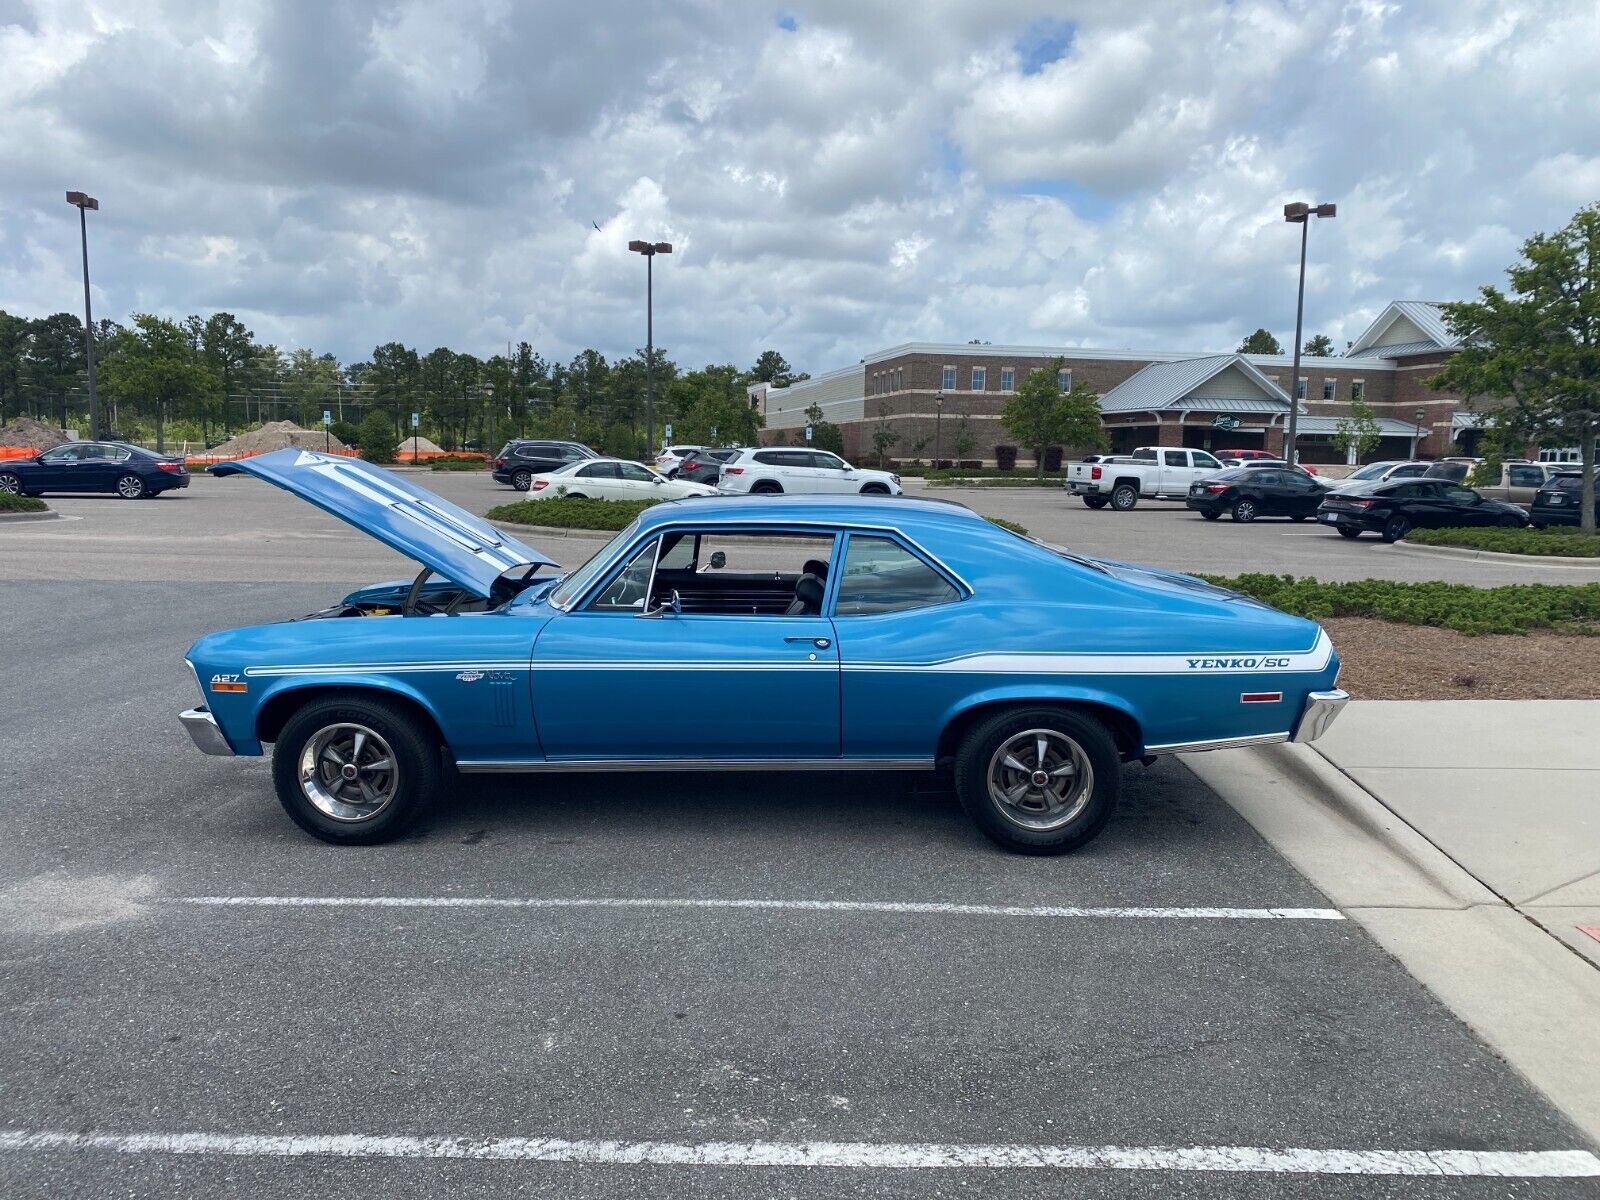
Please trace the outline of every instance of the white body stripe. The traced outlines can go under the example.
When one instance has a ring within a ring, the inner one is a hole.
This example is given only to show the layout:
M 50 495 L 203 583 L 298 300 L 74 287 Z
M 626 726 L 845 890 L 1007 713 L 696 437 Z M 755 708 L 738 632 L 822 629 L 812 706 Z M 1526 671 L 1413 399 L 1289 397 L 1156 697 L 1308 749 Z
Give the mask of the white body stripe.
M 635 898 L 352 897 L 280 896 L 200 896 L 179 898 L 179 903 L 210 907 L 315 907 L 565 909 L 608 908 L 633 909 L 722 909 L 832 911 L 895 914 L 930 914 L 1051 918 L 1105 918 L 1344 921 L 1344 916 L 1337 908 L 1149 907 L 1013 906 L 951 903 L 757 899 Z
M 266 1157 L 406 1158 L 625 1165 L 645 1164 L 734 1167 L 897 1169 L 1047 1169 L 1451 1177 L 1568 1178 L 1600 1176 L 1600 1157 L 1581 1149 L 1539 1151 L 1314 1149 L 1235 1146 L 1108 1146 L 831 1142 L 681 1142 L 521 1137 L 487 1137 L 182 1133 L 109 1134 L 56 1131 L 0 1130 L 0 1151 L 96 1151 L 129 1154 L 224 1155 Z

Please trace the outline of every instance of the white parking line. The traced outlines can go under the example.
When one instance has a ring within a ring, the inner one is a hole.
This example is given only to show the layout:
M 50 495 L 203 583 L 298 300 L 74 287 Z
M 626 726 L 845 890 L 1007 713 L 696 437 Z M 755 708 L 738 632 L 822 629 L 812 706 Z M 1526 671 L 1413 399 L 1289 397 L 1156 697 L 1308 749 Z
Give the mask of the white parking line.
M 176 898 L 180 904 L 211 907 L 309 907 L 491 909 L 573 909 L 596 908 L 645 909 L 741 909 L 1060 918 L 1295 920 L 1341 921 L 1346 918 L 1338 909 L 1322 908 L 1156 907 L 1013 906 L 939 903 L 758 899 L 640 898 L 528 898 L 385 896 L 347 897 L 277 896 L 197 896 Z
M 306 1157 L 433 1159 L 737 1167 L 820 1167 L 873 1169 L 1036 1169 L 1258 1173 L 1327 1175 L 1564 1178 L 1600 1176 L 1600 1158 L 1586 1150 L 1522 1151 L 1309 1149 L 1230 1146 L 1165 1147 L 823 1142 L 715 1142 L 699 1143 L 511 1137 L 495 1138 L 344 1135 L 259 1135 L 188 1132 L 119 1134 L 0 1130 L 0 1151 L 96 1151 L 135 1155 L 160 1154 L 301 1158 Z

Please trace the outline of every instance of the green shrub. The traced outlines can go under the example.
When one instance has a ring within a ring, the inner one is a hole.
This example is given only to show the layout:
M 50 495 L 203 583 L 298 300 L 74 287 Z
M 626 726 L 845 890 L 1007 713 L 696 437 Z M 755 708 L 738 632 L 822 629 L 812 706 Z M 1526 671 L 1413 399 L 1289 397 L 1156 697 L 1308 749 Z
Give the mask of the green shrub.
M 395 461 L 393 422 L 386 416 L 376 412 L 369 415 L 361 424 L 357 441 L 362 459 L 372 463 L 387 464 Z
M 1600 536 L 1585 534 L 1576 529 L 1446 528 L 1414 530 L 1406 534 L 1405 540 L 1416 544 L 1459 547 L 1502 553 L 1544 556 L 1600 557 Z
M 628 501 L 610 501 L 587 498 L 575 499 L 556 497 L 546 500 L 527 500 L 499 506 L 485 514 L 488 520 L 569 529 L 586 529 L 615 532 L 626 528 L 643 510 L 661 502 L 656 500 Z
M 435 471 L 455 471 L 486 470 L 488 465 L 484 459 L 479 458 L 456 456 L 441 456 L 430 461 L 430 468 Z M 403 449 L 398 456 L 401 462 L 409 461 Z
M 1468 634 L 1519 634 L 1538 629 L 1551 629 L 1569 633 L 1600 634 L 1600 583 L 1544 585 L 1538 584 L 1481 588 L 1463 584 L 1374 580 L 1328 582 L 1285 575 L 1247 574 L 1233 577 L 1202 576 L 1210 582 L 1244 594 L 1286 612 L 1307 618 L 1368 617 L 1397 623 L 1442 627 Z
M 1025 537 L 1029 536 L 1029 530 L 1024 526 L 1015 522 L 1000 518 L 990 516 L 985 518 L 989 522 L 1016 534 Z
M 0 492 L 0 513 L 16 513 L 46 511 L 48 507 L 44 501 L 38 498 L 9 493 Z
M 995 477 L 981 476 L 963 476 L 958 471 L 944 475 L 927 477 L 927 486 L 932 488 L 955 487 L 994 488 L 1061 488 L 1060 480 L 1047 476 L 1041 479 L 1033 476 L 1020 477 L 1015 474 Z

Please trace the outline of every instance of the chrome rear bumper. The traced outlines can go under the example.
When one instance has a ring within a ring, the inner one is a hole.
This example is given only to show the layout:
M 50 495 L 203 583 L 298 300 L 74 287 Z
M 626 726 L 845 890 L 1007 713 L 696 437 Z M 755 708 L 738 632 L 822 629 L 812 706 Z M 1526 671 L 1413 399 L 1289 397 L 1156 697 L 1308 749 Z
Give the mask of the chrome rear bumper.
M 213 716 L 207 708 L 203 706 L 181 712 L 179 718 L 197 748 L 206 754 L 220 756 L 233 756 L 234 752 L 227 742 Z
M 1326 691 L 1314 691 L 1308 694 L 1305 706 L 1290 739 L 1294 742 L 1311 742 L 1321 737 L 1332 724 L 1350 698 L 1344 690 L 1334 689 Z

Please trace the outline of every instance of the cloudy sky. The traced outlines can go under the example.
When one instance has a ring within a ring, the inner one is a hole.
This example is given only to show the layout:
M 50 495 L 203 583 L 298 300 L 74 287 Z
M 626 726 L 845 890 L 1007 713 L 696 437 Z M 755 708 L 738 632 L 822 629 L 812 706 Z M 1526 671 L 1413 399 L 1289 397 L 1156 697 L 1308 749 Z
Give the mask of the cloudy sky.
M 381 340 L 489 354 L 520 338 L 559 358 L 586 346 L 621 355 L 643 344 L 643 262 L 624 248 L 633 236 L 675 243 L 657 274 L 657 340 L 682 364 L 749 360 L 770 345 L 814 373 L 912 338 L 1191 350 L 1228 349 L 1257 324 L 1292 334 L 1296 231 L 1280 219 L 1285 200 L 1337 200 L 1339 217 L 1313 226 L 1307 324 L 1344 344 L 1391 298 L 1455 298 L 1498 278 L 1524 238 L 1600 198 L 1600 0 L 1282 3 L 821 0 L 771 7 L 756 0 L 340 2 L 336 0 L 0 0 L 0 308 L 32 316 L 80 306 L 76 215 L 62 200 L 69 187 L 100 197 L 91 232 L 97 315 L 233 310 L 265 339 L 361 359 Z

